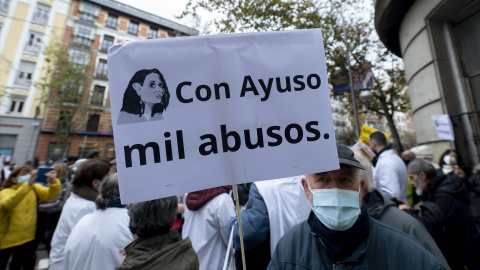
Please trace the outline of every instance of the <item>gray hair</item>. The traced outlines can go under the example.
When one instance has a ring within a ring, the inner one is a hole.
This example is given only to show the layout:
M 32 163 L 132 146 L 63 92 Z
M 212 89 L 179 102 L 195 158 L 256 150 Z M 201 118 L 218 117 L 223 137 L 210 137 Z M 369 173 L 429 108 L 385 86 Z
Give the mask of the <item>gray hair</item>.
M 424 172 L 427 178 L 427 179 L 431 179 L 435 177 L 436 175 L 436 170 L 434 166 L 429 162 L 425 160 L 421 159 L 415 159 L 409 163 L 408 168 L 409 169 L 411 174 L 419 175 L 422 172 Z
M 98 209 L 100 209 L 105 210 L 110 202 L 114 200 L 119 200 L 120 198 L 119 188 L 118 181 L 118 177 L 117 173 L 115 173 L 110 175 L 104 180 L 100 186 L 99 190 L 99 194 L 95 201 L 96 204 Z
M 176 217 L 178 204 L 176 195 L 171 197 L 130 204 L 127 206 L 128 210 L 128 214 L 131 220 L 130 227 L 131 232 L 137 234 L 138 236 L 146 238 L 168 232 L 173 225 Z
M 373 180 L 373 176 L 371 163 L 369 161 L 362 152 L 362 151 L 356 148 L 350 147 L 350 149 L 354 152 L 354 156 L 360 163 L 365 169 L 366 170 L 359 170 L 358 177 L 359 180 L 363 178 L 365 181 L 366 188 L 369 193 L 374 191 L 375 190 L 375 186 Z

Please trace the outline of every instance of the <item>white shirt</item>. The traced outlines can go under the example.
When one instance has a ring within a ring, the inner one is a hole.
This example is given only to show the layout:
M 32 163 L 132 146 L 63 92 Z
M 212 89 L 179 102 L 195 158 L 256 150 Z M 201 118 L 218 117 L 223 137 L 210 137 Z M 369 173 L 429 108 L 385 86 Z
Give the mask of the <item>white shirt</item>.
M 119 251 L 134 240 L 128 226 L 130 221 L 126 208 L 108 208 L 104 210 L 98 210 L 92 213 L 85 215 L 74 227 L 66 243 L 65 248 L 63 265 L 63 269 L 76 270 L 84 269 L 85 270 L 99 269 L 112 270 L 116 267 L 122 264 Z
M 388 199 L 397 198 L 407 202 L 406 196 L 407 188 L 407 170 L 405 164 L 401 158 L 395 153 L 393 149 L 383 151 L 380 155 L 374 170 L 374 180 L 375 186 L 378 191 L 382 193 L 382 195 Z
M 307 198 L 301 182 L 302 176 L 296 176 L 274 180 L 255 182 L 256 185 L 265 202 L 269 216 L 270 230 L 270 246 L 272 255 L 280 238 L 292 227 L 307 219 L 311 211 L 312 207 L 310 202 Z
M 222 269 L 224 263 L 229 237 L 226 233 L 226 226 L 231 217 L 235 217 L 234 204 L 232 199 L 226 192 L 218 195 L 196 211 L 191 211 L 186 206 L 184 214 L 184 223 L 182 233 L 183 238 L 190 237 L 192 245 L 198 256 L 200 268 L 201 270 L 214 269 Z
M 64 253 L 65 245 L 71 231 L 78 221 L 84 216 L 95 211 L 96 207 L 95 202 L 87 200 L 73 193 L 67 200 L 64 206 L 58 223 L 51 242 L 51 249 L 49 257 L 49 263 L 50 265 L 49 270 L 64 270 L 63 265 Z

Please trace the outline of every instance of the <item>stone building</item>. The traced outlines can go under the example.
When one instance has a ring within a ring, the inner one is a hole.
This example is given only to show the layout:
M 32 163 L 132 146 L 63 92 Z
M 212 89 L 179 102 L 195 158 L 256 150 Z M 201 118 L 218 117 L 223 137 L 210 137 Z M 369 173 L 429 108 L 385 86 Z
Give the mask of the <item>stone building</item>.
M 390 51 L 403 58 L 408 84 L 411 105 L 418 144 L 432 146 L 434 153 L 433 161 L 437 161 L 441 153 L 446 149 L 456 148 L 467 167 L 472 167 L 479 163 L 480 145 L 480 113 L 480 1 L 467 0 L 377 0 L 375 4 L 375 27 L 382 41 Z M 455 141 L 439 140 L 431 115 L 448 114 L 452 122 L 455 135 Z
M 42 76 L 44 61 L 43 51 L 46 45 L 61 41 L 68 15 L 69 2 L 62 0 L 0 0 L 0 155 L 5 155 L 7 161 L 18 164 L 23 164 L 33 161 L 38 136 L 41 126 L 43 113 L 40 99 L 42 94 L 41 90 L 37 88 L 36 83 Z

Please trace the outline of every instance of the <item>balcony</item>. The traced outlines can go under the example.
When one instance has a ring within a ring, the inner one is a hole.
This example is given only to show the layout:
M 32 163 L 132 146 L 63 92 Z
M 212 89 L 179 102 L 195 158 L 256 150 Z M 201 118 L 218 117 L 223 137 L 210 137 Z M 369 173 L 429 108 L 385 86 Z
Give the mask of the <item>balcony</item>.
M 74 38 L 73 43 L 77 45 L 84 46 L 88 48 L 90 47 L 92 43 L 92 39 L 91 39 L 88 37 L 83 36 L 79 35 L 75 35 Z
M 99 79 L 108 80 L 108 73 L 98 72 L 96 72 L 95 75 L 95 77 Z
M 102 42 L 100 49 L 101 52 L 105 52 L 105 54 L 112 45 L 113 47 L 113 42 L 107 41 L 103 41 L 105 42 Z
M 42 48 L 40 44 L 36 44 L 30 45 L 26 44 L 28 45 L 26 46 L 24 52 L 32 54 L 37 54 L 41 52 Z
M 34 21 L 32 22 L 38 24 L 42 25 L 46 25 L 48 21 L 48 17 L 44 16 L 35 16 L 32 21 Z
M 16 78 L 15 83 L 15 85 L 26 87 L 30 87 L 30 86 L 32 83 L 32 81 L 28 79 L 22 78 Z

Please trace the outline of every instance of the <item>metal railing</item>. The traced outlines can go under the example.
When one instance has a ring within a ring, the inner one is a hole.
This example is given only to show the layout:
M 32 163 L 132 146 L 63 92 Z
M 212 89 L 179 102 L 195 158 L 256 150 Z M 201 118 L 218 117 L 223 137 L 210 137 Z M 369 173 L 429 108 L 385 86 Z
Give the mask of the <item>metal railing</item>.
M 20 86 L 29 87 L 32 83 L 33 82 L 29 79 L 21 78 L 17 77 L 15 81 L 15 84 Z

